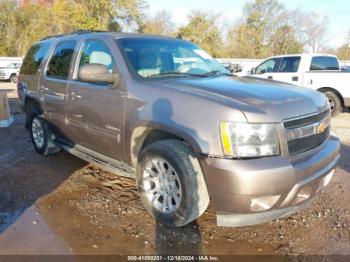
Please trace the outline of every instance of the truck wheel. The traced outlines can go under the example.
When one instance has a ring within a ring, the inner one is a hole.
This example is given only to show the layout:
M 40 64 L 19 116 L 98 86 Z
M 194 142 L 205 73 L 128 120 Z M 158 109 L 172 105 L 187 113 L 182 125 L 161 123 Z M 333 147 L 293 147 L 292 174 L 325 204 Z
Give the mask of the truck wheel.
M 203 214 L 209 203 L 209 196 L 201 167 L 198 160 L 192 151 L 183 142 L 176 140 L 164 140 L 153 143 L 147 146 L 140 154 L 137 169 L 137 183 L 140 194 L 145 207 L 150 214 L 155 217 L 157 221 L 171 227 L 181 227 L 193 221 Z
M 31 123 L 30 134 L 31 132 L 31 137 L 35 150 L 39 153 L 43 155 L 51 155 L 56 153 L 60 151 L 60 148 L 53 144 L 54 135 L 50 129 L 50 128 L 47 122 L 43 119 L 37 116 L 36 116 L 32 118 Z
M 10 82 L 13 83 L 17 83 L 17 76 L 18 75 L 14 74 L 10 76 Z
M 329 104 L 331 110 L 331 114 L 333 118 L 334 117 L 338 115 L 338 114 L 342 112 L 342 106 L 341 102 L 339 98 L 335 93 L 331 92 L 326 92 L 325 95 L 327 96 Z

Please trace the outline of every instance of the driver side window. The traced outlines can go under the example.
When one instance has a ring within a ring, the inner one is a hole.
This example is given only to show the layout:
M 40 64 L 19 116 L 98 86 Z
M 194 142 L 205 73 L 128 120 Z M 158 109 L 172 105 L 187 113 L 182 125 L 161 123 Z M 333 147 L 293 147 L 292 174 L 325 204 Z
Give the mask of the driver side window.
M 273 58 L 266 61 L 259 65 L 256 69 L 256 74 L 263 74 L 267 73 L 278 72 L 279 62 L 280 64 L 280 59 L 278 58 Z
M 109 73 L 113 73 L 113 70 L 115 66 L 115 62 L 113 57 L 109 49 L 105 43 L 99 40 L 87 40 L 84 44 L 81 54 L 79 62 L 79 69 L 83 66 L 89 64 L 98 64 L 106 66 L 108 69 Z

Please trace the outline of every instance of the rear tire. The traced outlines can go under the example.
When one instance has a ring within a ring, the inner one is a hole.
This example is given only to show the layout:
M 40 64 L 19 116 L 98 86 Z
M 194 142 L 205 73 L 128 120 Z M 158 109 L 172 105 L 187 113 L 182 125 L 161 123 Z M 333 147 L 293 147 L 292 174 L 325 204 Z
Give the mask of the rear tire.
M 137 181 L 138 189 L 141 195 L 141 199 L 146 209 L 157 221 L 170 227 L 181 227 L 193 221 L 203 214 L 207 208 L 209 203 L 209 196 L 206 184 L 199 161 L 193 152 L 185 144 L 178 140 L 170 139 L 156 142 L 147 146 L 140 154 L 137 169 Z
M 31 119 L 30 128 L 31 140 L 36 151 L 41 154 L 46 156 L 58 153 L 61 149 L 54 144 L 53 141 L 55 137 L 50 128 L 49 124 L 43 119 L 37 116 L 35 116 Z
M 325 94 L 327 97 L 331 111 L 332 118 L 333 117 L 334 117 L 341 113 L 342 111 L 342 106 L 341 102 L 339 98 L 335 93 L 331 92 L 325 92 Z

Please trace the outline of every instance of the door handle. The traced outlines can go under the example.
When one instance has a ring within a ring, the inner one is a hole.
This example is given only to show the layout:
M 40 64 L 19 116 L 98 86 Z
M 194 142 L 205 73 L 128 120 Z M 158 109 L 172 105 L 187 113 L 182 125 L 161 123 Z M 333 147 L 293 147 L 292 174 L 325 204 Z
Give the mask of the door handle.
M 273 76 L 268 76 L 268 78 L 269 80 L 273 80 Z
M 77 99 L 81 99 L 82 97 L 82 96 L 78 94 L 74 91 L 70 94 L 71 99 L 73 100 Z
M 299 79 L 299 77 L 297 76 L 293 76 L 292 79 L 292 81 L 298 81 Z

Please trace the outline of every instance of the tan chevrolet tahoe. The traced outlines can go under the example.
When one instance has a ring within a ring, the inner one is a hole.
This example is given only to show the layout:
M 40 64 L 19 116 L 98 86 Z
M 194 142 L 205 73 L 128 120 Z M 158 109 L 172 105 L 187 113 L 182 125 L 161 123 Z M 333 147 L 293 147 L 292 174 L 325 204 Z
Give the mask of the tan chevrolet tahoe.
M 330 112 L 326 97 L 318 92 L 267 80 L 235 77 L 206 53 L 192 43 L 179 39 L 133 34 L 77 31 L 67 35 L 49 37 L 40 41 L 30 48 L 24 60 L 18 83 L 18 92 L 27 115 L 27 123 L 36 152 L 45 155 L 55 154 L 62 149 L 118 175 L 134 177 L 143 203 L 148 212 L 160 222 L 171 227 L 180 227 L 193 221 L 203 214 L 211 200 L 217 215 L 217 224 L 223 226 L 243 226 L 261 223 L 293 213 L 306 207 L 312 198 L 330 182 L 339 158 L 340 142 L 330 131 Z

